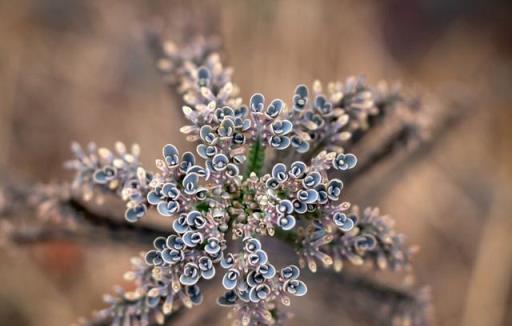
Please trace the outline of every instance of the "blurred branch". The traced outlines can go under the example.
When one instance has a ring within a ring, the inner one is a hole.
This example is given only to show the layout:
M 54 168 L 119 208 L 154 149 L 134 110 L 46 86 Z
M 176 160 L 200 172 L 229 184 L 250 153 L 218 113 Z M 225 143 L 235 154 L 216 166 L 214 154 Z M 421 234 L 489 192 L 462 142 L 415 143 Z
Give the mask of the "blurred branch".
M 463 325 L 494 326 L 506 324 L 507 315 L 510 299 L 510 287 L 512 283 L 512 247 L 510 243 L 510 235 L 512 231 L 512 221 L 509 213 L 512 208 L 510 201 L 510 165 L 506 162 L 510 162 L 510 142 L 512 134 L 508 123 L 512 116 L 508 110 L 503 110 L 496 116 L 496 123 L 503 132 L 499 134 L 500 156 L 496 162 L 499 162 L 494 185 L 493 198 L 489 216 L 485 223 L 474 264 L 466 298 L 463 320 Z
M 370 132 L 360 141 L 355 144 L 352 149 L 356 154 L 358 158 L 358 166 L 343 180 L 347 185 L 356 182 L 362 176 L 382 165 L 394 158 L 397 160 L 392 163 L 394 169 L 398 167 L 402 168 L 407 166 L 430 153 L 442 139 L 443 139 L 469 114 L 468 105 L 459 99 L 455 99 L 450 103 L 448 103 L 442 107 L 438 106 L 430 109 L 427 115 L 429 122 L 428 135 L 419 138 L 409 126 L 401 123 L 392 115 L 382 119 L 372 127 Z M 383 182 L 380 184 L 387 185 L 387 183 Z
M 510 233 L 512 230 L 512 224 L 508 215 L 501 213 L 509 210 L 498 206 L 508 199 L 500 198 L 501 202 L 497 204 L 485 226 L 480 244 L 478 250 L 478 254 L 472 270 L 471 280 L 468 286 L 468 294 L 466 300 L 463 325 L 494 326 L 503 325 L 506 313 L 509 288 L 511 283 L 510 277 L 512 273 L 512 248 L 510 245 Z
M 71 240 L 81 240 L 88 241 L 93 240 L 129 242 L 150 244 L 156 236 L 167 234 L 166 230 L 154 226 L 128 223 L 122 217 L 103 214 L 94 211 L 85 204 L 65 190 L 57 189 L 63 185 L 42 185 L 35 187 L 9 185 L 4 187 L 0 194 L 0 217 L 3 222 L 0 234 L 6 241 L 19 245 L 25 245 L 34 243 L 66 239 Z M 24 216 L 20 221 L 19 216 Z
M 380 325 L 385 321 L 393 325 L 412 325 L 417 326 L 428 325 L 430 322 L 430 295 L 427 288 L 423 288 L 416 292 L 409 290 L 397 288 L 385 285 L 368 278 L 354 275 L 348 272 L 340 274 L 329 274 L 332 281 L 331 286 L 337 291 L 334 293 L 340 293 L 335 300 L 330 299 L 331 303 L 333 300 L 339 308 L 340 305 L 353 308 L 346 311 L 356 311 L 366 318 L 369 316 Z M 325 291 L 331 295 L 334 291 Z
M 31 227 L 24 227 L 20 229 L 11 230 L 7 235 L 8 241 L 14 244 L 19 245 L 27 245 L 44 242 L 60 240 L 77 240 L 77 234 L 69 229 L 59 228 L 55 226 L 33 226 Z M 5 225 L 2 227 L 8 228 L 13 226 Z

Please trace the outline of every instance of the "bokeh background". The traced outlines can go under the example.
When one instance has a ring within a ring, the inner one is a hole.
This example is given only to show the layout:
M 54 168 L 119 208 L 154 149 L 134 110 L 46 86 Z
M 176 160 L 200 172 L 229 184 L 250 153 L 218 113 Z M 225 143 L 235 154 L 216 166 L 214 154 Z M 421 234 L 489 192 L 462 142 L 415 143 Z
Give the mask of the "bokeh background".
M 142 33 L 149 26 L 160 26 L 170 38 L 180 40 L 190 32 L 221 35 L 228 63 L 235 68 L 234 78 L 246 99 L 255 91 L 288 100 L 297 82 L 309 84 L 315 79 L 329 81 L 360 73 L 373 83 L 382 79 L 401 81 L 403 85 L 441 97 L 455 93 L 466 102 L 464 119 L 445 132 L 415 160 L 387 172 L 371 171 L 349 190 L 348 199 L 361 205 L 378 205 L 397 220 L 397 228 L 407 234 L 409 242 L 422 247 L 414 262 L 417 286 L 430 285 L 436 325 L 512 325 L 512 243 L 512 190 L 512 15 L 510 1 L 458 0 L 358 1 L 236 1 L 136 1 L 0 0 L 0 179 L 28 183 L 57 181 L 71 177 L 61 166 L 69 156 L 69 143 L 74 140 L 84 143 L 93 140 L 103 146 L 112 146 L 116 140 L 141 144 L 145 166 L 151 166 L 165 143 L 171 142 L 183 148 L 190 148 L 178 131 L 181 121 L 179 103 L 160 80 Z M 66 325 L 102 306 L 101 296 L 122 282 L 122 274 L 129 269 L 129 258 L 145 248 L 132 245 L 58 242 L 41 244 L 10 253 L 0 252 L 0 325 Z M 306 275 L 311 295 L 294 301 L 292 325 L 380 325 L 383 321 L 351 320 L 343 316 L 336 299 L 345 293 L 328 293 L 333 285 L 313 275 Z M 179 325 L 228 324 L 221 310 L 212 303 L 177 321 Z

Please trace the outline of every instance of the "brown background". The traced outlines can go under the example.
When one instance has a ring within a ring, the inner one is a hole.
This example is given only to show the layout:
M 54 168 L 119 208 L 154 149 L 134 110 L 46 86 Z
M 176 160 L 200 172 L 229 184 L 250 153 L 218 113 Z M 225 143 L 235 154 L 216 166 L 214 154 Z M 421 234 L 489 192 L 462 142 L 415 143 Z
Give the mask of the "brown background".
M 182 120 L 177 100 L 171 97 L 160 80 L 142 37 L 144 28 L 152 24 L 162 24 L 170 37 L 181 39 L 184 30 L 223 36 L 228 63 L 235 68 L 235 81 L 240 85 L 244 99 L 259 90 L 270 97 L 289 99 L 296 84 L 342 79 L 351 74 L 363 74 L 371 83 L 386 78 L 436 94 L 455 92 L 465 95 L 470 104 L 465 120 L 454 127 L 418 160 L 386 175 L 371 173 L 349 190 L 348 199 L 361 205 L 378 205 L 397 220 L 397 228 L 407 234 L 410 242 L 420 246 L 421 250 L 415 261 L 416 283 L 431 285 L 436 325 L 512 325 L 511 296 L 512 255 L 511 178 L 512 113 L 511 108 L 512 60 L 512 31 L 510 6 L 500 2 L 451 0 L 419 1 L 187 1 L 130 1 L 5 0 L 0 2 L 0 178 L 23 182 L 54 181 L 71 177 L 62 167 L 72 139 L 83 143 L 92 140 L 103 146 L 112 146 L 115 141 L 138 142 L 143 149 L 143 163 L 151 167 L 163 144 L 170 142 L 188 148 L 178 130 Z M 0 253 L 0 325 L 66 325 L 102 306 L 101 295 L 121 283 L 121 274 L 129 268 L 129 257 L 144 249 L 122 245 L 81 245 L 56 243 L 41 245 L 10 254 Z M 291 309 L 297 314 L 291 325 L 336 325 L 342 320 L 347 324 L 380 324 L 361 320 L 345 320 L 334 299 L 344 293 L 325 294 L 331 285 L 309 273 L 310 296 L 295 301 Z M 195 310 L 200 313 L 182 320 L 183 325 L 202 324 L 200 315 L 211 316 L 210 323 L 226 324 L 220 309 L 210 304 Z

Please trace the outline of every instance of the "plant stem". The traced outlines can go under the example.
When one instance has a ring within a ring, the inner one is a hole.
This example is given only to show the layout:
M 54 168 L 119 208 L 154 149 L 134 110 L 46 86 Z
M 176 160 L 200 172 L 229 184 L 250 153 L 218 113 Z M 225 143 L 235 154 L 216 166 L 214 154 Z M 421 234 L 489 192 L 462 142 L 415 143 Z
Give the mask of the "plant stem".
M 262 144 L 261 138 L 257 138 L 255 142 L 251 147 L 248 156 L 244 176 L 245 179 L 249 177 L 253 171 L 257 176 L 260 176 L 264 161 L 265 157 L 264 147 Z
M 275 228 L 275 237 L 280 240 L 290 245 L 295 249 L 300 248 L 301 244 L 297 242 L 298 236 L 298 234 L 294 231 L 285 231 L 279 228 Z

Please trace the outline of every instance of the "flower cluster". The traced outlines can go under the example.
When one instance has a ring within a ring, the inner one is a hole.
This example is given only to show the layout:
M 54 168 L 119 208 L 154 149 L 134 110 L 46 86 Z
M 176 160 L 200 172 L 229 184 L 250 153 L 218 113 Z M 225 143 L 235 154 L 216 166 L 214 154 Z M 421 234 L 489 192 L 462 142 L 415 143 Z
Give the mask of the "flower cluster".
M 278 301 L 286 305 L 290 304 L 289 295 L 302 296 L 306 294 L 307 288 L 305 284 L 298 279 L 301 270 L 296 266 L 292 265 L 282 268 L 279 272 L 268 260 L 267 253 L 262 249 L 260 241 L 255 238 L 246 238 L 243 242 L 243 251 L 238 254 L 229 254 L 221 260 L 221 266 L 228 270 L 224 275 L 222 282 L 223 286 L 228 290 L 223 296 L 218 299 L 218 303 L 223 306 L 234 306 L 239 316 L 237 320 L 241 320 L 243 325 L 254 324 L 273 324 L 272 312 Z
M 345 170 L 355 166 L 356 160 L 352 154 L 341 154 L 321 152 L 312 161 L 310 167 L 301 161 L 293 162 L 289 167 L 281 163 L 274 165 L 270 174 L 264 175 L 260 179 L 252 178 L 247 180 L 246 191 L 254 202 L 251 215 L 247 216 L 242 223 L 235 225 L 234 229 L 237 234 L 258 233 L 272 236 L 276 227 L 284 231 L 290 231 L 296 226 L 297 219 L 306 220 L 310 219 L 339 200 L 343 186 L 343 182 L 337 178 L 330 179 L 327 173 L 329 169 Z M 346 157 L 347 164 L 342 160 Z M 253 189 L 251 193 L 248 189 Z
M 161 42 L 153 38 L 150 40 L 154 47 L 158 49 L 157 67 L 161 71 L 164 81 L 175 86 L 180 93 L 185 93 L 192 88 L 196 87 L 197 83 L 193 82 L 197 79 L 197 71 L 199 66 L 205 65 L 211 67 L 216 67 L 215 71 L 218 72 L 217 76 L 225 76 L 229 82 L 232 69 L 223 68 L 219 56 L 216 51 L 220 49 L 220 42 L 214 38 L 209 38 L 197 37 L 192 41 L 180 47 L 172 41 Z M 214 79 L 219 81 L 219 78 Z
M 327 93 L 324 93 L 320 82 L 316 81 L 313 86 L 313 93 L 310 98 L 309 89 L 304 85 L 297 86 L 292 99 L 293 109 L 290 113 L 291 119 L 298 130 L 299 137 L 294 140 L 299 144 L 298 149 L 303 153 L 309 150 L 310 145 L 323 146 L 324 149 L 342 151 L 346 142 L 350 139 L 354 131 L 366 128 L 368 117 L 378 113 L 374 100 L 374 95 L 361 78 L 351 77 L 344 83 L 338 82 L 329 84 Z
M 188 135 L 187 139 L 195 141 L 199 139 L 202 143 L 198 145 L 197 152 L 207 163 L 209 167 L 214 168 L 220 163 L 222 168 L 230 162 L 232 169 L 237 168 L 246 160 L 248 145 L 258 143 L 265 147 L 269 147 L 276 150 L 284 150 L 291 146 L 299 148 L 298 142 L 292 142 L 294 133 L 292 121 L 286 119 L 285 104 L 281 99 L 275 99 L 265 106 L 265 97 L 258 93 L 252 96 L 248 106 L 236 101 L 230 105 L 219 105 L 219 101 L 213 99 L 206 105 L 199 105 L 193 109 L 187 106 L 183 109 L 185 116 L 194 124 L 182 127 L 181 131 Z
M 415 249 L 404 246 L 404 240 L 403 235 L 397 234 L 393 228 L 393 220 L 386 216 L 381 216 L 378 208 L 367 208 L 361 213 L 358 207 L 353 207 L 349 212 L 350 204 L 344 203 L 334 209 L 323 218 L 315 221 L 300 232 L 302 236 L 297 240 L 300 245 L 298 251 L 301 267 L 307 265 L 311 271 L 317 271 L 316 260 L 320 261 L 324 267 L 333 266 L 336 271 L 341 271 L 343 262 L 347 261 L 355 265 L 361 265 L 368 262 L 379 269 L 401 270 L 410 268 L 410 259 Z
M 148 191 L 149 182 L 152 178 L 151 173 L 146 172 L 141 166 L 139 161 L 140 149 L 138 145 L 134 144 L 129 152 L 123 143 L 117 141 L 114 152 L 106 148 L 98 148 L 94 143 L 90 143 L 85 151 L 78 143 L 73 143 L 71 147 L 73 153 L 75 157 L 73 160 L 66 162 L 66 167 L 76 171 L 75 178 L 72 185 L 73 190 L 80 193 L 86 201 L 91 199 L 94 194 L 99 194 L 100 201 L 104 193 L 114 193 L 122 198 L 127 204 L 127 209 L 125 213 L 126 219 L 131 222 L 137 221 L 144 216 L 147 210 L 147 206 L 146 195 Z
M 166 316 L 172 313 L 178 304 L 186 307 L 190 307 L 202 303 L 203 297 L 199 287 L 195 284 L 183 285 L 179 280 L 182 274 L 170 265 L 163 265 L 156 267 L 151 267 L 146 264 L 142 258 L 138 257 L 132 259 L 133 270 L 125 274 L 125 280 L 135 282 L 136 288 L 132 291 L 126 291 L 118 289 L 116 295 L 107 295 L 104 300 L 110 306 L 96 314 L 96 319 L 101 320 L 110 320 L 112 325 L 149 325 L 155 322 L 162 324 Z M 155 246 L 161 246 L 160 242 L 155 240 Z
M 187 46 L 179 47 L 172 42 L 164 42 L 161 56 L 158 60 L 157 65 L 163 76 L 166 81 L 177 86 L 177 91 L 183 95 L 183 99 L 186 104 L 190 106 L 187 110 L 197 111 L 197 115 L 191 113 L 189 119 L 201 119 L 204 111 L 208 111 L 207 105 L 213 101 L 219 106 L 228 105 L 234 105 L 242 100 L 237 97 L 238 91 L 238 87 L 230 81 L 234 70 L 228 67 L 223 67 L 220 56 L 216 51 L 219 47 L 218 42 L 214 39 L 198 38 Z
M 137 146 L 129 154 L 123 144 L 117 144 L 115 153 L 92 145 L 86 153 L 77 145 L 72 145 L 76 159 L 68 165 L 76 170 L 75 187 L 89 197 L 93 189 L 116 194 L 127 202 L 126 220 L 133 222 L 140 220 L 152 207 L 162 216 L 171 220 L 169 235 L 154 239 L 154 248 L 145 253 L 143 263 L 138 260 L 134 271 L 129 275 L 139 284 L 135 296 L 123 294 L 110 300 L 112 307 L 105 312 L 116 320 L 127 315 L 147 324 L 162 318 L 181 305 L 189 307 L 202 301 L 199 283 L 212 279 L 220 267 L 226 270 L 222 278 L 222 283 L 227 292 L 217 300 L 220 305 L 233 307 L 237 319 L 244 325 L 279 324 L 284 316 L 278 309 L 279 304 L 290 305 L 290 296 L 305 296 L 308 287 L 298 279 L 301 270 L 294 265 L 277 268 L 271 263 L 258 238 L 267 236 L 276 237 L 297 247 L 300 267 L 307 264 L 312 271 L 316 270 L 316 259 L 326 266 L 333 265 L 339 270 L 344 259 L 359 264 L 370 260 L 379 267 L 397 269 L 408 266 L 410 253 L 390 223 L 374 210 L 366 210 L 362 216 L 343 199 L 343 174 L 357 165 L 357 157 L 344 149 L 356 131 L 366 130 L 371 124 L 371 117 L 380 114 L 386 100 L 358 78 L 350 78 L 344 83 L 332 83 L 325 94 L 319 83 L 314 83 L 312 95 L 304 84 L 297 87 L 290 106 L 278 98 L 268 102 L 262 94 L 256 93 L 245 104 L 237 95 L 239 90 L 231 81 L 232 72 L 221 64 L 219 55 L 210 51 L 208 47 L 190 48 L 180 51 L 167 43 L 159 65 L 162 73 L 179 86 L 177 91 L 183 95 L 183 113 L 191 124 L 180 128 L 189 141 L 197 142 L 196 153 L 188 152 L 181 154 L 175 146 L 169 144 L 162 147 L 163 158 L 156 161 L 157 172 L 148 172 L 140 166 Z M 282 151 L 287 149 L 297 158 L 286 163 L 278 162 L 264 169 L 265 154 L 273 150 Z M 238 242 L 239 252 L 232 252 Z

